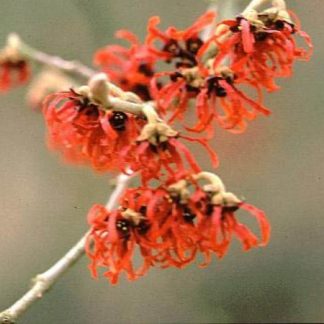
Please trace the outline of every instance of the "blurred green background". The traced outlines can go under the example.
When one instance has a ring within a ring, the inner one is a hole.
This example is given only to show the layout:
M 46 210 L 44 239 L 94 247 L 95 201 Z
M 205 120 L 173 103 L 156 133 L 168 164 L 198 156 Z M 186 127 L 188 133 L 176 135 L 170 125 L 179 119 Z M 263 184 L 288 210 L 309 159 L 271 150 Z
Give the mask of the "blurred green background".
M 267 248 L 244 253 L 236 241 L 223 261 L 214 260 L 208 268 L 202 270 L 192 265 L 183 270 L 166 270 L 154 269 L 141 279 L 131 283 L 123 278 L 117 286 L 112 286 L 103 279 L 96 281 L 91 278 L 87 268 L 88 259 L 84 258 L 67 273 L 49 293 L 25 314 L 19 323 L 32 324 L 78 323 L 82 324 L 103 323 L 138 323 L 277 322 L 324 322 L 324 222 L 323 218 L 324 172 L 324 126 L 324 93 L 322 89 L 324 48 L 323 33 L 324 1 L 320 0 L 288 1 L 289 6 L 301 17 L 304 29 L 312 35 L 315 46 L 315 52 L 311 62 L 296 64 L 294 77 L 281 81 L 282 91 L 267 96 L 266 101 L 274 113 L 268 118 L 261 118 L 251 124 L 245 134 L 238 136 L 217 129 L 214 145 L 222 162 L 218 171 L 229 189 L 266 211 L 272 224 L 272 240 Z M 0 308 L 6 308 L 24 293 L 32 276 L 46 269 L 65 253 L 87 228 L 85 215 L 94 202 L 104 203 L 111 189 L 107 177 L 96 175 L 86 168 L 78 168 L 63 164 L 57 155 L 48 151 L 44 139 L 45 130 L 42 116 L 34 113 L 26 106 L 24 98 L 27 89 L 18 89 L 1 96 L 0 121 L 1 172 L 0 283 Z M 77 58 L 90 65 L 93 50 L 114 41 L 113 32 L 120 28 L 128 28 L 144 36 L 147 19 L 152 15 L 161 15 L 164 27 L 171 23 L 184 28 L 206 9 L 206 2 L 201 0 L 68 0 L 1 0 L 0 40 L 3 44 L 9 32 L 16 31 L 28 43 L 47 52 L 60 55 L 69 59 Z M 211 169 L 203 150 L 194 152 L 206 169 Z M 228 4 L 231 0 L 223 0 L 223 5 Z

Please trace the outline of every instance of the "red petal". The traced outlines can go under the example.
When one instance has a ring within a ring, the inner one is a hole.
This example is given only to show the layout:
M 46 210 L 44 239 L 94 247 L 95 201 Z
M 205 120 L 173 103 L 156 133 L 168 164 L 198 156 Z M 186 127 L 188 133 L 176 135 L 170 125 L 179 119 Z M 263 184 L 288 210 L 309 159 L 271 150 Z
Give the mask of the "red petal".
M 268 244 L 270 238 L 271 228 L 271 227 L 266 217 L 265 213 L 261 210 L 250 204 L 244 202 L 240 205 L 240 209 L 241 208 L 248 211 L 254 216 L 255 216 L 259 224 L 261 232 L 262 239 L 259 245 L 264 246 Z

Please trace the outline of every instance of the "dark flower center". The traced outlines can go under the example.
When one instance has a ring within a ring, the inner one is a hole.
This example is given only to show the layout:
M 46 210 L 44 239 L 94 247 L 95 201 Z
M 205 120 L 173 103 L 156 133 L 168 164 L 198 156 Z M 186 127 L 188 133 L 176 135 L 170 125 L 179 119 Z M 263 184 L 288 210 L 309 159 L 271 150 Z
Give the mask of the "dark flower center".
M 109 122 L 112 128 L 117 131 L 125 131 L 126 127 L 126 123 L 128 119 L 128 117 L 125 113 L 121 112 L 114 112 L 113 111 L 112 116 L 109 117 Z
M 1 63 L 1 65 L 7 68 L 11 69 L 15 69 L 22 70 L 26 68 L 27 66 L 27 65 L 26 61 L 22 60 L 18 60 L 20 61 L 14 61 L 16 62 L 10 61 L 6 61 L 3 63 Z
M 214 77 L 209 77 L 207 80 L 207 84 L 208 94 L 210 94 L 214 93 L 216 96 L 220 97 L 224 97 L 228 94 L 227 93 L 226 89 L 219 84 L 219 81 L 223 79 L 221 77 L 213 76 Z
M 149 223 L 145 221 L 141 221 L 139 225 L 136 227 L 138 231 L 138 233 L 142 235 L 146 234 L 150 227 Z
M 187 206 L 184 206 L 183 209 L 183 217 L 186 222 L 191 223 L 192 223 L 196 216 Z
M 78 112 L 82 113 L 87 116 L 90 117 L 98 118 L 99 116 L 99 110 L 97 105 L 90 103 L 90 100 L 87 98 L 81 98 L 77 99 L 73 99 L 76 100 L 76 108 Z
M 166 43 L 162 49 L 162 51 L 170 53 L 172 57 L 166 61 L 169 63 L 175 58 L 180 59 L 176 63 L 176 68 L 183 67 L 192 67 L 197 65 L 197 61 L 195 56 L 204 42 L 201 39 L 197 37 L 187 39 L 184 44 L 179 44 L 178 40 L 171 39 Z
M 152 69 L 148 64 L 143 63 L 139 65 L 138 70 L 139 72 L 148 77 L 152 77 L 154 75 L 154 71 Z
M 126 220 L 118 220 L 116 223 L 116 228 L 120 233 L 123 236 L 127 236 L 129 235 L 130 227 L 129 229 L 130 225 L 129 222 Z
M 131 89 L 132 92 L 134 92 L 141 97 L 141 99 L 145 100 L 146 101 L 152 100 L 148 86 L 140 83 L 136 83 Z
M 207 216 L 213 215 L 212 214 L 214 210 L 214 205 L 213 205 L 209 203 L 209 205 L 208 203 L 206 207 L 206 211 L 205 211 Z
M 186 41 L 186 49 L 190 52 L 194 54 L 197 54 L 198 51 L 203 44 L 203 41 L 199 38 L 191 38 Z
M 225 213 L 233 213 L 239 209 L 239 206 L 224 206 L 222 209 L 222 215 L 223 217 Z
M 255 33 L 255 40 L 258 41 L 263 41 L 267 39 L 265 38 L 267 38 L 269 34 L 265 32 L 261 32 L 263 31 Z

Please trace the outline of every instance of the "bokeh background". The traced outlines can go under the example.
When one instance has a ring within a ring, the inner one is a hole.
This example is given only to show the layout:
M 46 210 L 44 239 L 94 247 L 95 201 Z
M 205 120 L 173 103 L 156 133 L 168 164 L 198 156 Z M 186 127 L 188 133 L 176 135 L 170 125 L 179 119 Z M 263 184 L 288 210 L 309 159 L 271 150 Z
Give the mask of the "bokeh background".
M 82 324 L 124 323 L 291 322 L 324 322 L 324 222 L 323 218 L 324 172 L 324 114 L 323 67 L 324 49 L 323 34 L 324 0 L 295 1 L 287 2 L 301 19 L 304 29 L 312 35 L 316 48 L 311 62 L 296 64 L 294 77 L 281 82 L 282 90 L 265 98 L 274 113 L 268 118 L 261 118 L 252 123 L 245 134 L 238 136 L 218 130 L 214 143 L 221 161 L 218 171 L 229 189 L 266 211 L 271 221 L 273 230 L 271 242 L 267 248 L 244 253 L 236 241 L 223 261 L 214 260 L 208 268 L 203 270 L 193 265 L 183 270 L 166 270 L 154 269 L 142 279 L 131 283 L 123 278 L 117 286 L 112 286 L 102 278 L 99 282 L 90 278 L 85 257 L 71 269 L 43 299 L 38 302 L 25 314 L 19 323 L 32 324 L 78 323 Z M 0 308 L 6 308 L 25 292 L 31 277 L 49 267 L 74 243 L 87 228 L 85 215 L 94 202 L 104 203 L 111 189 L 108 177 L 96 175 L 86 168 L 78 168 L 63 164 L 57 156 L 46 148 L 44 123 L 40 114 L 34 113 L 25 104 L 26 89 L 17 89 L 0 97 L 0 145 L 1 149 L 0 172 L 1 189 L 0 266 Z M 90 65 L 94 49 L 113 42 L 113 32 L 120 28 L 127 28 L 144 36 L 147 19 L 152 15 L 160 15 L 165 25 L 174 24 L 184 28 L 206 9 L 206 2 L 198 0 L 55 0 L 2 0 L 1 4 L 0 39 L 4 44 L 7 33 L 17 31 L 25 41 L 40 49 L 70 59 L 76 58 Z M 195 154 L 206 169 L 211 169 L 204 152 L 196 149 Z M 222 6 L 239 0 L 220 0 Z

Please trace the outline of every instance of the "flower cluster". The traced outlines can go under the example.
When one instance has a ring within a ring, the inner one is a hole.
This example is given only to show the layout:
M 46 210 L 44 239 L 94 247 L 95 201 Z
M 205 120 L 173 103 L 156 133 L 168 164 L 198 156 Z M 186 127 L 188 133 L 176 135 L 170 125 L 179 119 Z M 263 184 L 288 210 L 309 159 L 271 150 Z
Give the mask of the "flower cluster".
M 61 152 L 65 160 L 79 164 L 87 164 L 97 171 L 103 171 L 140 172 L 144 185 L 153 179 L 160 179 L 186 171 L 198 172 L 201 170 L 188 148 L 180 140 L 195 141 L 205 146 L 211 155 L 215 164 L 217 163 L 217 157 L 205 141 L 181 135 L 162 120 L 158 116 L 151 106 L 144 107 L 141 114 L 137 114 L 115 110 L 110 107 L 110 101 L 117 98 L 107 98 L 107 89 L 106 76 L 100 75 L 90 81 L 89 86 L 80 87 L 77 91 L 72 89 L 50 95 L 46 99 L 43 105 L 43 112 L 48 128 L 48 141 L 50 147 Z
M 279 88 L 275 83 L 275 78 L 292 76 L 292 66 L 295 60 L 308 60 L 310 56 L 312 48 L 311 40 L 307 34 L 300 30 L 299 22 L 296 27 L 286 12 L 282 11 L 272 11 L 259 12 L 252 11 L 233 20 L 226 20 L 219 25 L 219 32 L 214 36 L 214 41 L 219 49 L 219 54 L 214 62 L 215 69 L 222 61 L 226 60 L 230 68 L 236 75 L 238 79 L 251 85 L 256 85 L 263 87 L 269 91 L 274 91 Z M 306 42 L 309 48 L 308 51 L 297 46 L 295 39 L 296 34 L 302 37 Z M 224 38 L 224 33 L 230 34 L 229 37 Z
M 176 119 L 181 119 L 188 108 L 188 102 L 194 98 L 198 124 L 186 129 L 199 132 L 209 128 L 210 123 L 215 119 L 221 127 L 236 133 L 244 131 L 246 127 L 246 121 L 254 119 L 258 114 L 269 115 L 270 111 L 262 103 L 262 88 L 273 91 L 279 89 L 275 84 L 276 77 L 286 77 L 291 75 L 293 62 L 298 59 L 307 60 L 310 56 L 312 46 L 309 36 L 301 30 L 299 24 L 293 24 L 287 11 L 272 9 L 257 13 L 255 10 L 249 11 L 233 20 L 226 20 L 218 24 L 213 33 L 203 39 L 199 38 L 199 34 L 206 33 L 213 23 L 213 15 L 210 11 L 200 17 L 193 25 L 184 31 L 180 31 L 173 27 L 168 28 L 164 33 L 157 29 L 158 17 L 150 18 L 148 30 L 149 34 L 146 41 L 149 47 L 158 39 L 164 43 L 159 51 L 154 46 L 152 51 L 169 63 L 174 63 L 173 71 L 158 72 L 152 80 L 152 92 L 162 113 L 171 112 L 170 122 Z M 305 39 L 310 50 L 306 51 L 296 45 L 295 34 Z M 249 97 L 246 93 L 247 86 L 256 93 L 255 98 Z M 159 79 L 164 78 L 162 85 Z M 165 80 L 166 75 L 170 80 Z
M 246 121 L 252 120 L 259 114 L 269 115 L 270 111 L 263 104 L 262 88 L 276 91 L 275 78 L 291 75 L 292 63 L 297 59 L 308 59 L 309 53 L 305 50 L 297 47 L 294 37 L 298 35 L 302 36 L 311 49 L 310 37 L 300 30 L 299 23 L 295 26 L 286 10 L 273 8 L 260 12 L 251 9 L 245 12 L 234 20 L 226 20 L 215 26 L 215 12 L 205 12 L 193 25 L 183 31 L 171 26 L 164 31 L 158 30 L 159 18 L 154 16 L 149 20 L 147 37 L 143 45 L 132 32 L 121 30 L 116 36 L 130 42 L 129 49 L 119 45 L 110 45 L 95 52 L 94 63 L 101 67 L 109 79 L 126 91 L 131 91 L 138 96 L 130 102 L 154 99 L 156 111 L 166 122 L 156 119 L 152 122 L 143 112 L 134 116 L 131 109 L 116 112 L 106 101 L 93 100 L 92 94 L 72 90 L 55 94 L 47 98 L 43 109 L 49 130 L 49 138 L 50 146 L 61 151 L 67 160 L 90 164 L 95 170 L 104 171 L 117 169 L 122 170 L 130 169 L 135 172 L 141 171 L 144 184 L 153 179 L 160 179 L 165 173 L 170 174 L 180 172 L 189 167 L 192 172 L 200 171 L 189 151 L 179 140 L 180 138 L 198 142 L 204 146 L 211 154 L 214 164 L 217 165 L 217 155 L 209 148 L 208 141 L 212 137 L 214 129 L 213 121 L 217 121 L 220 126 L 235 133 L 243 132 L 246 127 Z M 207 130 L 208 136 L 193 138 L 172 129 L 173 121 L 181 121 L 191 108 L 195 109 L 197 121 L 193 126 L 184 125 L 186 131 L 200 133 Z M 101 97 L 112 94 L 120 97 L 124 92 L 103 88 L 106 92 Z M 163 61 L 169 64 L 169 69 L 156 71 L 157 63 Z M 256 91 L 256 99 L 246 94 L 246 86 Z
M 117 170 L 120 162 L 119 157 L 121 151 L 128 146 L 139 136 L 143 121 L 132 114 L 114 111 L 104 111 L 98 104 L 92 103 L 88 97 L 78 93 L 71 89 L 70 91 L 61 92 L 53 94 L 47 97 L 42 108 L 49 132 L 48 134 L 49 144 L 51 148 L 59 150 L 67 161 L 76 163 L 89 164 L 97 171 Z
M 182 268 L 192 262 L 199 253 L 203 258 L 202 267 L 209 263 L 213 254 L 220 259 L 226 254 L 234 236 L 241 242 L 244 250 L 266 245 L 270 235 L 270 226 L 263 212 L 227 191 L 219 177 L 212 173 L 202 171 L 194 156 L 184 142 L 194 142 L 206 149 L 215 168 L 218 164 L 218 157 L 210 145 L 214 132 L 215 124 L 234 133 L 241 133 L 246 129 L 247 123 L 260 115 L 269 115 L 270 111 L 263 103 L 264 91 L 278 91 L 276 79 L 291 76 L 295 60 L 308 60 L 312 51 L 312 44 L 308 35 L 302 31 L 297 18 L 287 11 L 284 0 L 274 1 L 271 8 L 257 11 L 258 1 L 252 1 L 243 13 L 234 19 L 217 22 L 215 12 L 207 11 L 186 29 L 180 30 L 172 26 L 164 30 L 159 29 L 160 18 L 156 16 L 149 19 L 145 41 L 141 43 L 133 33 L 123 30 L 117 32 L 116 36 L 129 42 L 129 46 L 110 45 L 96 51 L 93 62 L 102 72 L 93 76 L 91 70 L 81 75 L 92 75 L 87 85 L 50 94 L 43 103 L 42 109 L 48 129 L 48 145 L 62 154 L 65 160 L 78 164 L 87 164 L 97 171 L 116 171 L 140 176 L 140 187 L 126 190 L 121 198 L 119 208 L 111 210 L 97 204 L 90 210 L 88 218 L 91 229 L 88 236 L 86 250 L 91 260 L 91 271 L 96 278 L 99 267 L 105 268 L 105 276 L 115 284 L 123 271 L 131 281 L 144 275 L 151 266 Z M 22 44 L 14 37 L 0 54 L 0 90 L 5 90 L 16 84 L 25 82 L 29 76 L 29 65 L 22 53 L 29 51 L 28 58 L 36 51 L 25 46 L 21 52 Z M 244 210 L 257 219 L 260 233 L 259 237 L 239 220 L 239 213 Z M 37 106 L 40 98 L 36 92 L 47 93 L 42 79 L 36 83 L 39 90 L 32 92 L 33 101 Z M 136 250 L 143 259 L 142 266 L 136 267 L 133 260 Z M 67 79 L 56 76 L 50 83 L 57 89 L 60 83 Z M 304 40 L 307 49 L 298 46 L 296 36 Z M 191 115 L 197 121 L 190 126 L 186 118 Z M 38 59 L 42 61 L 48 56 L 37 53 Z M 77 63 L 69 61 L 67 71 Z M 18 78 L 13 78 L 16 71 Z
M 88 220 L 91 227 L 86 250 L 92 261 L 90 267 L 94 277 L 98 276 L 97 269 L 101 267 L 105 268 L 104 274 L 112 283 L 116 283 L 121 273 L 126 272 L 128 279 L 134 280 L 145 274 L 151 266 L 159 266 L 163 268 L 173 267 L 182 268 L 192 262 L 200 252 L 205 260 L 199 266 L 208 266 L 214 253 L 219 259 L 226 254 L 233 237 L 237 237 L 245 251 L 254 247 L 266 245 L 269 239 L 270 231 L 270 226 L 263 211 L 237 198 L 234 194 L 227 192 L 219 177 L 211 173 L 202 172 L 195 174 L 180 176 L 176 182 L 168 181 L 166 185 L 155 189 L 144 187 L 127 190 L 120 201 L 120 206 L 117 210 L 109 211 L 103 206 L 99 205 L 93 206 L 88 215 Z M 260 239 L 245 225 L 240 222 L 237 214 L 239 210 L 245 210 L 255 217 L 259 225 L 260 233 Z M 143 262 L 137 269 L 134 265 L 134 255 L 138 249 Z M 207 182 L 200 186 L 200 181 Z
M 152 17 L 148 23 L 148 34 L 143 44 L 131 33 L 124 30 L 118 32 L 116 36 L 129 42 L 131 46 L 110 45 L 97 51 L 94 57 L 94 63 L 101 68 L 103 73 L 91 79 L 87 86 L 56 93 L 48 97 L 43 106 L 43 110 L 49 131 L 49 142 L 52 147 L 62 152 L 64 157 L 71 161 L 90 164 L 97 171 L 118 170 L 124 173 L 139 174 L 141 178 L 141 187 L 126 190 L 120 201 L 120 207 L 111 211 L 100 205 L 96 205 L 90 210 L 88 218 L 91 229 L 88 237 L 86 250 L 91 260 L 90 268 L 94 276 L 98 277 L 98 268 L 104 268 L 106 277 L 113 283 L 117 282 L 121 273 L 125 272 L 131 281 L 143 275 L 153 266 L 182 268 L 192 262 L 200 254 L 203 258 L 202 267 L 209 263 L 213 254 L 220 259 L 226 254 L 234 236 L 240 241 L 244 250 L 266 245 L 270 235 L 270 226 L 263 212 L 227 191 L 219 177 L 214 174 L 202 171 L 191 152 L 182 141 L 196 142 L 206 148 L 214 165 L 218 164 L 217 155 L 209 145 L 214 133 L 214 123 L 236 134 L 246 130 L 247 121 L 253 120 L 259 115 L 269 115 L 270 111 L 263 104 L 263 91 L 277 91 L 276 78 L 291 76 L 293 63 L 299 59 L 308 60 L 312 47 L 309 36 L 301 30 L 299 23 L 294 24 L 285 8 L 271 8 L 259 12 L 249 7 L 235 19 L 215 23 L 215 12 L 206 12 L 189 28 L 182 30 L 170 27 L 163 31 L 158 28 L 160 17 Z M 259 237 L 239 220 L 239 213 L 244 210 L 255 217 L 259 226 Z M 298 34 L 308 43 L 309 51 L 298 47 L 295 38 Z M 188 125 L 185 119 L 192 108 L 198 121 L 193 125 Z M 134 254 L 139 254 L 144 262 L 138 267 L 134 265 Z M 177 124 L 181 126 L 180 131 L 174 129 Z M 187 133 L 197 133 L 194 138 Z
M 150 52 L 147 46 L 141 45 L 137 37 L 132 32 L 121 30 L 116 33 L 116 37 L 127 40 L 131 45 L 130 49 L 117 45 L 109 45 L 104 48 L 99 50 L 95 53 L 94 60 L 95 65 L 99 66 L 109 77 L 112 80 L 124 90 L 134 92 L 143 100 L 147 101 L 152 99 L 150 93 L 149 86 L 151 79 L 154 74 L 154 67 L 156 60 L 155 56 Z

